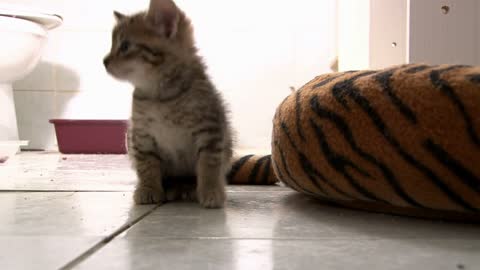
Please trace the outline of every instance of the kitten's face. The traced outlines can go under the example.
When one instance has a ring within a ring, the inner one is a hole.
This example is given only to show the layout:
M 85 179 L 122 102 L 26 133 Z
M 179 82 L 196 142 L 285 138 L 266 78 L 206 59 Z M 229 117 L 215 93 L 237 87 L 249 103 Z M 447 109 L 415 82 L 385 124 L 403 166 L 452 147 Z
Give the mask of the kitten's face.
M 132 82 L 134 84 L 143 74 L 150 73 L 154 67 L 153 62 L 160 64 L 160 57 L 155 57 L 144 48 L 150 44 L 157 43 L 160 38 L 152 34 L 146 26 L 145 14 L 138 14 L 130 17 L 124 16 L 118 18 L 117 24 L 114 29 L 112 35 L 112 45 L 110 53 L 105 57 L 104 62 L 106 68 L 109 74 L 118 79 Z
M 149 11 L 129 16 L 114 12 L 117 22 L 112 34 L 112 45 L 110 53 L 105 57 L 104 62 L 107 72 L 117 79 L 128 81 L 137 87 L 146 85 L 150 81 L 155 78 L 166 68 L 183 57 L 187 57 L 194 53 L 194 47 L 191 28 L 188 20 L 171 0 L 151 0 Z

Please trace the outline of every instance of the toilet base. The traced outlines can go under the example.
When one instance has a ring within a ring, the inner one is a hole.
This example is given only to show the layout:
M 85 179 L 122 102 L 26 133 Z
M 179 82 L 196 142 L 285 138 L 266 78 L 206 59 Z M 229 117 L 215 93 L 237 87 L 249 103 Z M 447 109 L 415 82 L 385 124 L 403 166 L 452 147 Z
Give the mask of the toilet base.
M 0 83 L 0 141 L 18 141 L 19 139 L 17 121 L 13 93 L 12 85 L 7 83 Z

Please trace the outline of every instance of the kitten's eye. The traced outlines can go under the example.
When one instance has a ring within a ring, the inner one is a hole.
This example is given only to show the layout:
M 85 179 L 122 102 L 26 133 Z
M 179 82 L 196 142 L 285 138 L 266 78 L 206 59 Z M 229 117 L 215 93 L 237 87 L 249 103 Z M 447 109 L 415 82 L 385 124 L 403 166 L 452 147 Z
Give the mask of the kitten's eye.
M 119 49 L 121 53 L 125 53 L 130 47 L 130 42 L 126 41 L 123 41 L 120 46 Z

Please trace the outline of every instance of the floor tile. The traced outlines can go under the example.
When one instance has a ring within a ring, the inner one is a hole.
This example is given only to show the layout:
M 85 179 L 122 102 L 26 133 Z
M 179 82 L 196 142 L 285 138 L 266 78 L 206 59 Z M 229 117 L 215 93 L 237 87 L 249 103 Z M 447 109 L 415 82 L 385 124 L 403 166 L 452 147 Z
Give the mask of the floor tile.
M 136 180 L 135 174 L 131 167 L 128 157 L 124 155 L 64 155 L 56 153 L 23 152 L 0 166 L 0 190 L 22 190 L 51 191 L 132 191 Z
M 167 204 L 159 208 L 126 233 L 127 237 L 156 237 L 170 239 L 200 238 L 255 239 L 384 239 L 409 238 L 436 239 L 461 239 L 480 240 L 480 226 L 475 225 L 448 223 L 356 211 L 330 206 L 319 201 L 281 187 L 277 191 L 253 192 L 247 192 L 248 187 L 243 187 L 244 192 L 231 190 L 228 194 L 228 199 L 226 208 L 222 210 L 208 210 L 191 203 L 177 203 Z
M 77 193 L 73 192 L 0 192 L 0 236 L 108 236 L 124 225 L 129 223 L 151 210 L 155 206 L 133 206 L 130 192 L 81 192 Z
M 0 236 L 0 269 L 24 270 L 39 269 L 58 269 L 66 264 L 83 252 L 93 246 L 98 242 L 101 241 L 101 237 L 86 237 L 64 236 L 60 237 L 54 236 Z
M 136 177 L 126 156 L 64 155 L 53 153 L 22 153 L 0 166 L 0 269 L 56 269 L 73 261 L 76 269 L 256 269 L 382 269 L 391 270 L 410 269 L 460 270 L 480 269 L 480 225 L 449 223 L 362 212 L 332 206 L 310 197 L 295 192 L 283 186 L 227 186 L 227 201 L 225 209 L 207 210 L 194 203 L 180 202 L 168 203 L 162 206 L 135 206 L 131 199 Z M 88 256 L 78 257 L 88 251 Z
M 6 190 L 29 191 L 33 190 L 40 191 L 133 191 L 136 180 L 136 176 L 129 159 L 126 155 L 67 155 L 50 152 L 24 152 L 13 157 L 5 163 L 0 165 L 0 190 Z M 257 152 L 252 149 L 237 150 L 239 155 Z M 264 191 L 270 188 L 278 188 L 277 187 L 255 187 L 255 189 Z M 234 187 L 234 189 L 242 189 L 242 187 Z
M 131 192 L 84 192 L 80 193 L 74 192 L 0 192 L 0 269 L 55 269 L 62 266 L 71 261 L 98 243 L 131 225 L 135 221 L 150 211 L 155 206 L 132 206 Z
M 329 239 L 321 241 L 303 240 L 237 240 L 199 239 L 169 240 L 158 238 L 122 238 L 110 244 L 79 265 L 78 269 L 163 269 L 190 270 L 241 269 L 256 270 L 283 269 L 287 270 L 332 269 L 347 269 L 368 270 L 372 269 L 393 270 L 442 270 L 463 269 L 476 269 L 480 263 L 478 252 L 480 248 L 480 241 L 442 240 L 401 239 L 387 240 L 363 240 L 353 241 L 346 239 Z

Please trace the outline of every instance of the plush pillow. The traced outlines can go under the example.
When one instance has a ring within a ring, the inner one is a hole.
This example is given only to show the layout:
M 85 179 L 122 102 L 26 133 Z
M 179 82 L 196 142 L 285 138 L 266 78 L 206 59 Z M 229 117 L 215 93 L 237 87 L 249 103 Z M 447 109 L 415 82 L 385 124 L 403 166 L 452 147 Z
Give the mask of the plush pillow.
M 443 65 L 435 66 L 418 64 L 398 66 L 376 71 L 354 71 L 329 74 L 318 76 L 285 99 L 278 108 L 274 120 L 271 163 L 267 164 L 268 156 L 262 162 L 264 167 L 272 167 L 277 178 L 290 187 L 300 192 L 350 207 L 405 215 L 461 219 L 480 219 L 480 67 Z

